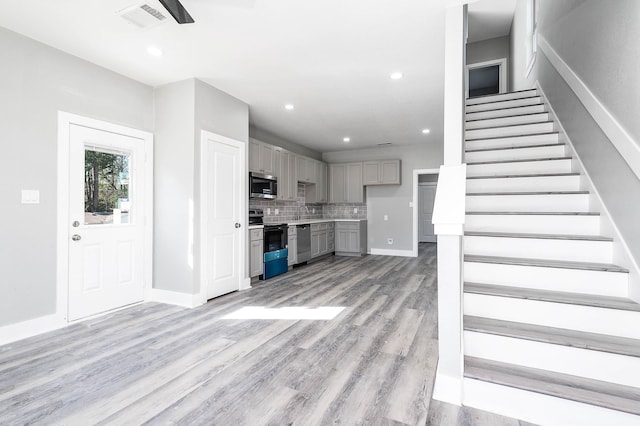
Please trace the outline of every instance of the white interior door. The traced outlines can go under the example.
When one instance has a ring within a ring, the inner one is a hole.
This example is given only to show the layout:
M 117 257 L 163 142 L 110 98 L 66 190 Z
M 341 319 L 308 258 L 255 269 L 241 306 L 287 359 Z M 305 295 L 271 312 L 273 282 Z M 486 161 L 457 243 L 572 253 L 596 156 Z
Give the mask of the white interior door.
M 69 128 L 69 203 L 68 236 L 69 240 L 68 313 L 69 320 L 75 320 L 138 302 L 144 299 L 145 186 L 144 143 L 143 139 L 94 128 L 71 124 Z
M 240 289 L 244 272 L 245 240 L 244 200 L 247 198 L 245 156 L 246 147 L 244 143 L 203 131 L 202 140 L 202 151 L 201 172 L 202 176 L 201 199 L 203 209 L 202 214 L 202 271 L 203 275 L 202 284 L 206 291 L 206 300 Z
M 434 234 L 434 227 L 432 223 L 433 209 L 435 199 L 436 185 L 434 184 L 420 184 L 418 188 L 418 193 L 419 211 L 418 215 L 419 229 L 419 235 L 418 242 L 436 242 L 436 237 Z

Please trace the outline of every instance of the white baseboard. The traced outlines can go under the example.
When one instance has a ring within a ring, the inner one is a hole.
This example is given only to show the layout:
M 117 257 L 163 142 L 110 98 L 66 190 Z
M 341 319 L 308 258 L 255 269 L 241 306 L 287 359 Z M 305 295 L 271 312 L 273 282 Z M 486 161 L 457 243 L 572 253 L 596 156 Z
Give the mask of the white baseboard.
M 538 35 L 538 45 L 554 67 L 574 92 L 580 101 L 585 107 L 613 144 L 636 175 L 640 178 L 640 146 L 635 142 L 631 136 L 606 108 L 596 96 L 591 91 L 588 87 L 551 46 L 543 36 Z
M 150 295 L 150 301 L 175 305 L 189 308 L 193 308 L 202 305 L 200 294 L 191 294 L 172 291 L 153 288 Z
M 438 363 L 432 397 L 437 400 L 459 406 L 462 404 L 462 382 L 459 380 L 443 374 L 438 370 L 440 366 Z
M 247 278 L 246 278 L 241 282 L 240 291 L 245 290 L 252 288 L 251 283 L 251 278 L 249 277 Z
M 413 251 L 411 250 L 402 250 L 382 249 L 378 249 L 372 248 L 369 254 L 374 255 L 392 256 L 409 257 L 415 257 Z
M 0 327 L 0 345 L 9 343 L 47 332 L 62 328 L 68 325 L 67 322 L 57 315 L 53 314 L 13 324 Z

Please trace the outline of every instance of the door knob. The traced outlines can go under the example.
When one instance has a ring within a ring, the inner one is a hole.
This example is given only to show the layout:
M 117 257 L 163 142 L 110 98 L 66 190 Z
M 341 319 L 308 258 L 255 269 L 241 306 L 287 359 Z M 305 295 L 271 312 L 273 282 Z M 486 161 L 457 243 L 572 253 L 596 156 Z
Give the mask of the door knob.
M 74 241 L 78 241 L 81 240 L 81 236 L 77 234 L 74 234 L 72 237 L 73 242 Z
M 79 221 L 74 221 L 72 224 L 73 227 L 79 227 L 80 225 Z
M 241 226 L 241 224 L 239 223 L 235 223 L 235 228 L 240 228 Z

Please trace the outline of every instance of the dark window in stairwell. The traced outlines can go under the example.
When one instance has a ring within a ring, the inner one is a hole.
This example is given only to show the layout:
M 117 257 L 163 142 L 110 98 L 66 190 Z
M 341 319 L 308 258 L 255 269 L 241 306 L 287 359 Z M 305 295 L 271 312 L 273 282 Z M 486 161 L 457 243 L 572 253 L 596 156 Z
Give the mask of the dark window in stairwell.
M 499 65 L 495 65 L 486 67 L 470 69 L 469 72 L 469 97 L 473 97 L 500 93 L 499 92 Z

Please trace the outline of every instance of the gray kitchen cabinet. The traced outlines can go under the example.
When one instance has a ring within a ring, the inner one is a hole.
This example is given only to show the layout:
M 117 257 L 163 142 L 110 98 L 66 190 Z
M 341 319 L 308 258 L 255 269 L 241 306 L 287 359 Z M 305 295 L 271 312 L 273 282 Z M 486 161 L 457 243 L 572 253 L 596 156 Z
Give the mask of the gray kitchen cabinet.
M 249 146 L 249 171 L 262 173 L 270 175 L 274 175 L 274 146 L 256 141 L 251 140 Z
M 305 199 L 306 203 L 326 203 L 328 199 L 327 196 L 327 164 L 322 162 L 315 162 L 314 166 L 316 170 L 315 176 L 316 182 L 315 184 L 305 184 Z
M 288 266 L 292 266 L 297 264 L 297 226 L 288 226 Z
M 263 274 L 263 268 L 264 256 L 263 249 L 263 229 L 249 229 L 250 251 L 250 277 L 252 278 Z
M 320 223 L 315 223 L 311 224 L 311 258 L 322 256 L 333 252 L 334 243 L 329 241 L 334 239 L 334 222 L 322 222 Z
M 364 201 L 364 189 L 362 177 L 362 171 L 363 163 L 359 162 L 357 163 L 329 164 L 329 202 L 333 203 L 356 202 L 360 203 Z
M 301 156 L 297 156 L 296 163 L 296 171 L 297 181 L 308 183 L 316 183 L 316 161 L 310 158 L 305 157 Z
M 379 185 L 400 184 L 400 160 L 381 160 L 379 161 L 367 161 L 363 163 L 363 185 Z
M 362 220 L 360 221 L 336 221 L 335 226 L 335 254 L 342 256 L 361 256 L 366 253 L 367 241 L 367 220 Z
M 278 194 L 277 198 L 280 200 L 290 200 L 290 190 L 291 186 L 289 182 L 291 177 L 290 170 L 290 165 L 289 161 L 290 153 L 285 150 L 280 150 L 278 155 L 276 156 L 280 163 L 279 171 L 278 176 Z

